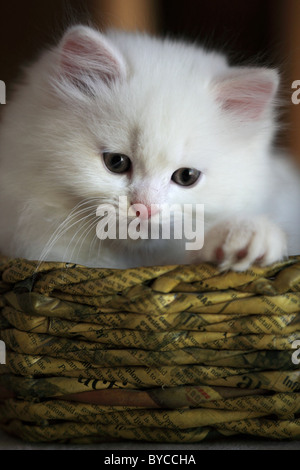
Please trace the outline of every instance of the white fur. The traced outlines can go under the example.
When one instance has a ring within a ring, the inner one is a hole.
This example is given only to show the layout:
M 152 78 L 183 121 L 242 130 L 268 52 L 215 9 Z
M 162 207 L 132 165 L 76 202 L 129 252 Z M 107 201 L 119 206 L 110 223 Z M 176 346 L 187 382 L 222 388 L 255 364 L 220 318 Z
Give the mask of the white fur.
M 57 47 L 45 52 L 35 64 L 27 70 L 24 83 L 19 86 L 11 103 L 7 103 L 0 131 L 0 192 L 0 251 L 8 255 L 39 259 L 69 261 L 91 266 L 125 267 L 141 265 L 188 262 L 191 258 L 180 241 L 154 240 L 99 241 L 96 236 L 96 208 L 101 203 L 116 203 L 119 196 L 128 196 L 129 201 L 151 204 L 200 203 L 205 205 L 206 232 L 208 243 L 197 255 L 192 253 L 192 261 L 216 261 L 215 252 L 221 247 L 226 255 L 221 265 L 226 268 L 245 269 L 259 257 L 261 263 L 271 263 L 286 255 L 286 242 L 282 230 L 288 235 L 288 254 L 300 254 L 300 224 L 299 219 L 300 177 L 285 156 L 275 156 L 272 141 L 276 128 L 273 103 L 278 81 L 276 72 L 230 68 L 224 57 L 185 43 L 151 38 L 145 35 L 110 32 L 104 35 L 80 26 L 66 33 L 82 38 L 87 37 L 104 51 L 105 59 L 102 65 L 97 54 L 90 58 L 80 57 L 78 69 L 74 68 L 74 77 L 62 74 L 62 51 L 67 43 L 65 37 Z M 133 169 L 131 177 L 109 173 L 102 163 L 101 152 L 110 150 L 131 157 Z M 202 170 L 204 177 L 193 187 L 180 187 L 170 180 L 172 173 L 183 166 Z M 236 106 L 232 91 L 236 85 L 232 77 L 238 77 L 239 101 Z M 236 252 L 247 245 L 247 256 L 241 261 L 236 259 Z M 249 103 L 255 102 L 254 113 L 248 113 Z M 72 62 L 72 51 L 65 51 L 65 57 Z M 92 70 L 89 74 L 79 71 L 80 67 Z M 264 81 L 272 88 L 265 92 Z M 242 103 L 246 91 L 247 100 Z

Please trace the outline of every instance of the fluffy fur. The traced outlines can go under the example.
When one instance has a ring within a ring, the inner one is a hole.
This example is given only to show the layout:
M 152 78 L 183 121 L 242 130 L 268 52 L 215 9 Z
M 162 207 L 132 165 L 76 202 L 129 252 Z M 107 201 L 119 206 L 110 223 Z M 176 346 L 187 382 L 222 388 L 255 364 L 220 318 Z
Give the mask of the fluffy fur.
M 300 223 L 299 219 L 300 177 L 286 157 L 278 156 L 271 145 L 276 129 L 274 105 L 279 78 L 274 70 L 230 67 L 224 57 L 183 42 L 151 38 L 145 35 L 109 32 L 104 35 L 88 27 L 76 26 L 67 31 L 58 46 L 44 53 L 35 64 L 28 69 L 23 83 L 17 89 L 11 103 L 6 105 L 0 132 L 0 156 L 1 162 L 0 185 L 0 251 L 8 255 L 40 260 L 70 261 L 90 266 L 125 267 L 142 265 L 202 261 L 218 262 L 223 269 L 246 269 L 251 263 L 269 264 L 289 254 L 300 254 Z M 205 245 L 199 252 L 185 252 L 183 240 L 99 240 L 96 235 L 96 208 L 102 203 L 117 204 L 119 196 L 128 196 L 128 201 L 149 204 L 199 203 L 205 206 Z M 131 174 L 113 174 L 106 169 L 101 156 L 106 151 L 125 154 L 132 160 Z M 199 182 L 191 187 L 178 186 L 171 179 L 173 172 L 182 167 L 195 168 L 203 172 Z

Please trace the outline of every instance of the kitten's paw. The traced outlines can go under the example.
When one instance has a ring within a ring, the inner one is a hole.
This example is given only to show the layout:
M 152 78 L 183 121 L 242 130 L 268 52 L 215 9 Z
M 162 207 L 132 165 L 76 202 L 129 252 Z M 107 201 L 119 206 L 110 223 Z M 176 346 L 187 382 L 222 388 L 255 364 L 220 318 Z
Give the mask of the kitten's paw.
M 248 269 L 253 264 L 262 266 L 266 266 L 283 259 L 287 256 L 287 246 L 285 233 L 275 224 L 264 217 L 242 218 L 226 220 L 216 225 L 205 235 L 204 246 L 200 251 L 198 261 L 203 262 L 212 262 L 219 265 L 221 271 L 230 270 L 241 271 Z

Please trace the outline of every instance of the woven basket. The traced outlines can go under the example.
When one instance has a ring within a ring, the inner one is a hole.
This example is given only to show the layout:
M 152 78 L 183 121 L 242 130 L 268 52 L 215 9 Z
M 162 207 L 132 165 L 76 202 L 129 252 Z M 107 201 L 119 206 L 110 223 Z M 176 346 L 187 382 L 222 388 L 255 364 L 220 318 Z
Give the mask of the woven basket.
M 300 367 L 299 363 L 300 337 L 300 256 L 266 268 L 254 268 L 242 273 L 221 273 L 212 265 L 154 267 L 125 270 L 97 269 L 61 263 L 44 263 L 37 268 L 37 262 L 20 259 L 1 258 L 0 263 L 0 337 L 6 348 L 6 363 L 0 366 L 0 425 L 2 429 L 27 441 L 82 442 L 133 440 L 159 442 L 198 442 L 207 438 L 242 434 L 278 439 L 300 439 Z

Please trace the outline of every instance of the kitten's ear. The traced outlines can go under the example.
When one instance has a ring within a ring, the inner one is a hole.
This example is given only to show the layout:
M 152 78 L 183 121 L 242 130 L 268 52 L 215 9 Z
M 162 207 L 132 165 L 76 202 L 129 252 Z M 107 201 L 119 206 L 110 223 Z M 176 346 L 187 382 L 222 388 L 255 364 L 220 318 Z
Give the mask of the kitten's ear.
M 86 26 L 75 26 L 68 30 L 62 39 L 58 48 L 59 58 L 59 74 L 65 79 L 84 91 L 92 91 L 94 84 L 100 81 L 108 85 L 117 80 L 125 76 L 126 70 L 125 64 L 121 55 L 109 42 L 102 34 Z
M 246 68 L 233 68 L 225 75 L 218 77 L 213 84 L 213 91 L 220 106 L 223 110 L 236 116 L 242 121 L 253 121 L 263 119 L 266 112 L 271 110 L 274 104 L 274 97 L 278 88 L 279 82 L 279 78 L 278 74 L 275 70 L 263 68 Z

